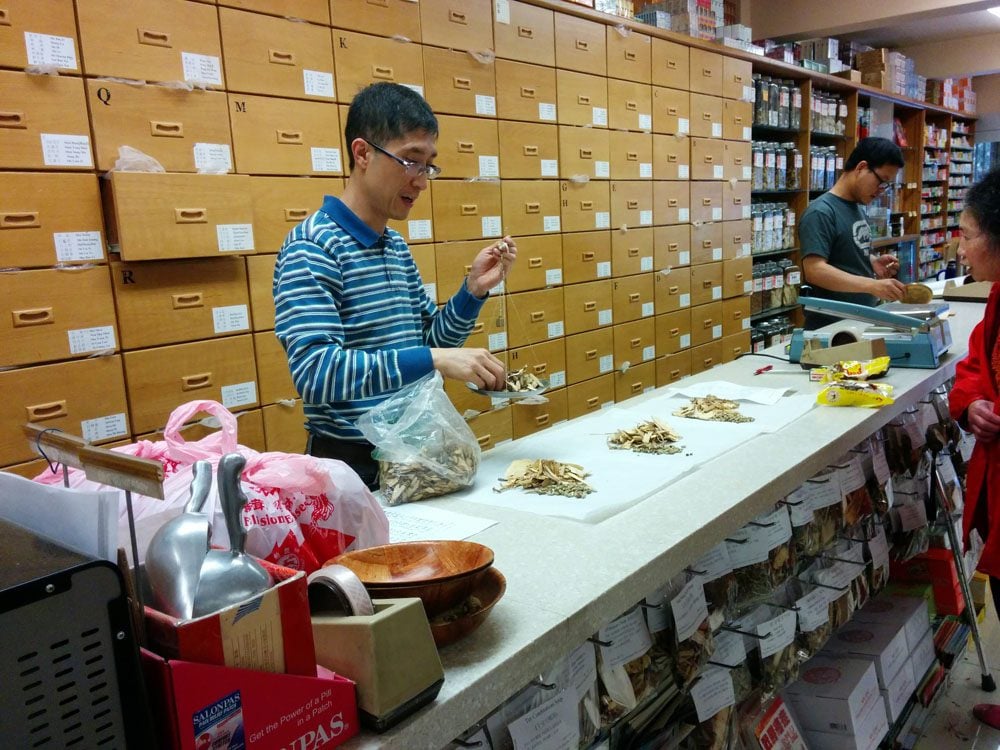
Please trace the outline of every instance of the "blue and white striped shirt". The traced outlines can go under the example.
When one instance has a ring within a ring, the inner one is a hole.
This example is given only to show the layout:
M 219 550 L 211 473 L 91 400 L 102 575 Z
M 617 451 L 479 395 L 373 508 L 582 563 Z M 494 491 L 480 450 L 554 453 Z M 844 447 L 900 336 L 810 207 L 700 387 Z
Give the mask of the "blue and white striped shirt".
M 464 344 L 484 303 L 462 286 L 440 311 L 426 293 L 418 270 L 403 237 L 388 227 L 380 237 L 338 198 L 326 196 L 322 207 L 290 232 L 278 254 L 273 281 L 276 314 L 275 333 L 287 353 L 292 379 L 303 401 L 308 430 L 315 435 L 357 441 L 364 439 L 354 424 L 360 415 L 398 390 L 433 370 L 430 347 L 458 347 Z

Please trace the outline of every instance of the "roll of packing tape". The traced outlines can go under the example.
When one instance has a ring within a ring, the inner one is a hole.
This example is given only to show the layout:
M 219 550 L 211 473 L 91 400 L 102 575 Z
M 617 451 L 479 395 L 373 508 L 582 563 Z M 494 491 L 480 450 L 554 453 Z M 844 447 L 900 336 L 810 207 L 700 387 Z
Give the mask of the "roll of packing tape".
M 863 340 L 865 331 L 868 326 L 856 322 L 846 321 L 842 321 L 829 326 L 832 330 L 831 337 L 831 346 L 836 346 L 853 343 Z
M 350 616 L 365 615 L 374 615 L 374 608 L 370 597 L 361 580 L 353 571 L 342 565 L 328 565 L 308 575 L 308 594 L 311 613 L 316 615 L 323 614 L 341 614 Z

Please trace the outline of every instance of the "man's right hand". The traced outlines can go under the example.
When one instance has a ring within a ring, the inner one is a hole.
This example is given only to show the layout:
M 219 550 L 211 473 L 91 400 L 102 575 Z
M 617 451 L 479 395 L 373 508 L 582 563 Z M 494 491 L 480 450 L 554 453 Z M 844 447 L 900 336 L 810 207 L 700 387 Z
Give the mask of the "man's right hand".
M 994 403 L 988 400 L 980 399 L 972 402 L 967 409 L 967 424 L 977 440 L 986 443 L 994 441 L 1000 432 L 1000 417 L 994 413 Z
M 490 390 L 504 390 L 505 382 L 505 369 L 503 363 L 487 350 L 479 348 L 431 348 L 433 367 L 445 377 L 472 383 L 481 389 Z
M 872 279 L 871 293 L 883 301 L 898 301 L 904 298 L 906 288 L 904 284 L 895 278 L 886 278 L 882 279 Z

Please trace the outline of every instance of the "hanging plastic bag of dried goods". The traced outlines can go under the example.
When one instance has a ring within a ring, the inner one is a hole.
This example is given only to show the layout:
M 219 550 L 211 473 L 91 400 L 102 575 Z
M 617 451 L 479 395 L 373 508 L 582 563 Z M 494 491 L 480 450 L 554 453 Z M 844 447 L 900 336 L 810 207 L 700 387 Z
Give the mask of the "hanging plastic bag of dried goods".
M 842 564 L 822 558 L 818 558 L 802 572 L 798 579 L 807 582 L 827 592 L 829 617 L 831 629 L 835 630 L 850 620 L 855 610 L 854 603 L 854 596 L 851 589 L 851 571 Z
M 748 665 L 745 637 L 738 633 L 721 628 L 713 634 L 713 642 L 714 650 L 707 664 L 728 669 L 732 680 L 736 702 L 742 701 L 750 695 L 754 687 L 753 679 Z
M 786 511 L 783 507 L 758 517 L 730 536 L 726 540 L 728 551 L 735 571 L 737 582 L 737 611 L 742 612 L 768 599 L 775 588 L 792 575 L 795 565 L 791 525 Z
M 926 437 L 921 425 L 916 418 L 915 413 L 904 413 L 886 427 L 887 439 L 886 444 L 887 458 L 893 475 L 900 474 L 911 476 L 916 475 L 923 453 L 923 449 L 926 442 Z
M 710 623 L 714 631 L 725 620 L 736 616 L 737 586 L 736 576 L 726 542 L 724 541 L 716 545 L 687 569 L 701 578 L 704 588 L 705 597 L 709 610 Z
M 663 603 L 668 607 L 672 625 L 671 651 L 673 658 L 674 678 L 679 689 L 686 690 L 711 657 L 714 647 L 708 609 L 700 576 L 683 572 L 669 581 L 663 590 Z
M 491 750 L 514 750 L 519 746 L 514 738 L 527 730 L 530 723 L 539 711 L 545 712 L 544 706 L 555 697 L 558 691 L 547 689 L 536 679 L 516 693 L 486 718 L 485 724 Z
M 609 727 L 626 714 L 633 710 L 642 700 L 653 692 L 655 686 L 650 678 L 652 660 L 649 653 L 653 644 L 641 608 L 636 606 L 601 629 L 597 633 L 598 649 L 598 671 L 601 689 L 600 700 L 601 729 Z
M 870 564 L 868 569 L 871 595 L 873 596 L 882 590 L 888 582 L 890 571 L 889 553 L 888 542 L 884 527 L 879 522 L 867 532 L 865 546 L 866 554 Z
M 697 674 L 690 689 L 688 703 L 682 708 L 681 721 L 690 724 L 694 724 L 694 728 L 680 746 L 686 750 L 727 750 L 734 747 L 736 731 L 735 713 L 736 695 L 730 671 L 722 667 L 708 665 Z
M 844 526 L 851 527 L 874 512 L 873 504 L 868 491 L 861 456 L 855 453 L 851 453 L 837 462 L 844 502 Z
M 374 456 L 380 463 L 380 488 L 388 505 L 396 505 L 442 495 L 470 485 L 473 481 L 480 462 L 481 450 L 474 434 L 452 404 L 444 390 L 442 376 L 436 371 L 402 389 L 361 416 L 356 424 L 367 440 L 375 446 Z
M 891 487 L 893 504 L 890 513 L 892 528 L 890 553 L 893 560 L 906 561 L 926 551 L 929 547 L 929 535 L 927 509 L 927 484 L 926 477 L 910 477 L 903 475 L 895 475 Z M 929 458 L 925 462 L 929 468 Z
M 574 708 L 566 709 L 567 713 L 575 715 L 578 728 L 578 747 L 588 747 L 597 736 L 600 728 L 599 693 L 595 644 L 588 640 L 583 643 L 541 675 L 541 685 L 564 693 Z
M 800 651 L 807 658 L 819 652 L 829 639 L 833 629 L 830 620 L 830 602 L 832 591 L 798 579 L 794 579 L 788 582 L 788 592 L 796 611 L 798 628 L 796 638 L 796 642 Z
M 796 679 L 800 662 L 795 641 L 798 614 L 794 610 L 783 609 L 767 604 L 762 604 L 739 619 L 725 626 L 744 635 L 748 659 L 755 682 L 767 697 L 772 696 L 787 683 Z

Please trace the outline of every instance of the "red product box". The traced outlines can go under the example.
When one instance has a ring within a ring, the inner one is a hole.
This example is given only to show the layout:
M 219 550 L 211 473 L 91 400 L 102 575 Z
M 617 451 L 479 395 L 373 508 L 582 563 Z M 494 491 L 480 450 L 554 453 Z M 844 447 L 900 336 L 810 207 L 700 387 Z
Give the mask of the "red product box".
M 163 746 L 172 750 L 256 750 L 334 748 L 357 734 L 359 729 L 354 682 L 321 667 L 314 667 L 314 676 L 290 675 L 164 659 L 143 648 L 142 658 L 146 681 Z
M 890 561 L 890 578 L 898 581 L 917 582 L 929 582 L 936 586 L 948 588 L 958 586 L 958 579 L 954 559 L 950 550 L 938 548 L 932 548 L 908 561 L 902 562 Z

